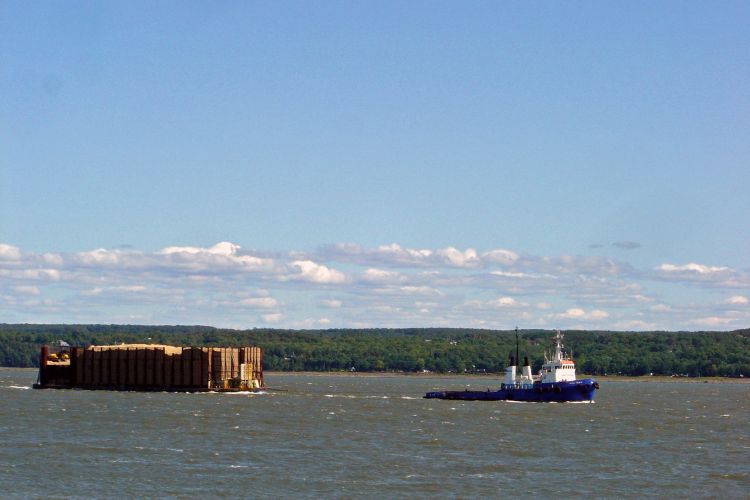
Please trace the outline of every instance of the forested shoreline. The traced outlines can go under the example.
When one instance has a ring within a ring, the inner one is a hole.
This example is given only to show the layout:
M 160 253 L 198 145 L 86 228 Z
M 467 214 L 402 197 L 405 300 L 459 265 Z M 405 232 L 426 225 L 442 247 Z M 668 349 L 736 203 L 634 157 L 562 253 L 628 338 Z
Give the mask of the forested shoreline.
M 264 369 L 279 371 L 330 371 L 389 372 L 486 373 L 501 372 L 507 363 L 508 355 L 516 349 L 515 333 L 510 330 L 490 330 L 447 328 L 293 330 L 271 329 L 232 330 L 201 326 L 81 325 L 0 324 L 0 367 L 36 367 L 39 362 L 39 346 L 63 340 L 71 345 L 101 345 L 121 343 L 147 343 L 192 346 L 261 346 L 264 351 Z M 729 332 L 650 332 L 564 331 L 566 349 L 572 353 L 580 373 L 596 375 L 668 375 L 750 377 L 750 328 Z M 551 330 L 519 330 L 521 356 L 528 356 L 535 372 L 543 362 L 545 349 L 550 350 Z

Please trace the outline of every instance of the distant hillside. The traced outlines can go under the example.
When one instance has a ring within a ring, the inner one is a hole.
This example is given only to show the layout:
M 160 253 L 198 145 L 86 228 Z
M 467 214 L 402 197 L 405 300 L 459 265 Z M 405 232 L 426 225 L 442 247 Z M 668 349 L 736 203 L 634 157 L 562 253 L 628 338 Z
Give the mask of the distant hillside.
M 198 346 L 225 346 L 256 345 L 264 348 L 264 366 L 266 370 L 321 371 L 357 370 L 364 371 L 502 372 L 510 353 L 515 351 L 515 334 L 511 331 L 442 328 L 294 330 L 267 329 L 233 330 L 198 326 L 73 325 L 0 324 L 0 366 L 38 367 L 39 346 L 63 340 L 72 345 L 127 343 L 157 343 Z M 578 373 L 638 375 L 642 374 L 705 376 L 750 376 L 750 328 L 731 332 L 641 332 L 565 331 L 565 344 L 578 364 Z M 520 356 L 528 355 L 535 370 L 542 364 L 544 350 L 550 348 L 549 338 L 553 332 L 542 330 L 520 330 Z

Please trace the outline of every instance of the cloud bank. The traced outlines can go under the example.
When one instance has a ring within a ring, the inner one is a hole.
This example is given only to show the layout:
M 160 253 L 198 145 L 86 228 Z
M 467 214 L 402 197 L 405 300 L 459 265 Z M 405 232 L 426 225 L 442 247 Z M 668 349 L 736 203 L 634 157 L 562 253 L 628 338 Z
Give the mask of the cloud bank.
M 151 253 L 130 248 L 98 249 L 71 253 L 52 252 L 34 253 L 0 242 L 0 313 L 4 322 L 122 323 L 204 324 L 241 328 L 264 326 L 297 328 L 430 326 L 504 328 L 518 324 L 528 328 L 667 329 L 730 329 L 747 327 L 750 321 L 750 272 L 710 263 L 661 263 L 650 269 L 638 269 L 625 262 L 602 256 L 529 255 L 503 248 L 481 252 L 471 248 L 407 248 L 395 243 L 370 248 L 351 243 L 330 244 L 309 252 L 247 250 L 232 242 L 220 242 L 210 247 L 170 246 Z M 636 244 L 623 241 L 622 248 L 637 248 Z

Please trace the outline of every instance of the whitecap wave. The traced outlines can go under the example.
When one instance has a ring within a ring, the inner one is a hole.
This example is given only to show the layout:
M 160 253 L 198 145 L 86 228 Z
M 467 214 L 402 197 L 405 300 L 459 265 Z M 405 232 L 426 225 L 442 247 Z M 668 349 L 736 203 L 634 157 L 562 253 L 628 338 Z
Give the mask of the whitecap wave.
M 322 397 L 331 398 L 356 399 L 390 399 L 390 396 L 377 396 L 379 395 L 364 396 L 348 394 L 326 394 Z

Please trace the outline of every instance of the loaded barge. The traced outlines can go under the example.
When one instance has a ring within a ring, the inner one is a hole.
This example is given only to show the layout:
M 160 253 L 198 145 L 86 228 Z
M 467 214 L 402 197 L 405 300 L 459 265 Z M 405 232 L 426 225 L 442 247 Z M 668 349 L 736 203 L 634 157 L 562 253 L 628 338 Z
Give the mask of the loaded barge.
M 426 393 L 424 398 L 433 399 L 476 401 L 511 401 L 534 402 L 592 402 L 599 385 L 594 379 L 576 379 L 575 365 L 572 359 L 564 354 L 562 342 L 563 334 L 558 330 L 552 340 L 555 345 L 555 352 L 550 360 L 545 354 L 545 361 L 538 375 L 533 375 L 527 357 L 525 357 L 521 377 L 517 376 L 518 338 L 515 359 L 511 354 L 503 381 L 498 390 L 475 391 L 471 390 L 457 391 L 435 391 Z
M 262 350 L 258 347 L 179 347 L 166 345 L 132 344 L 80 347 L 71 347 L 61 341 L 59 346 L 42 346 L 38 381 L 33 387 L 38 389 L 51 388 L 67 388 L 142 391 L 206 392 L 258 391 L 264 389 L 262 365 Z

